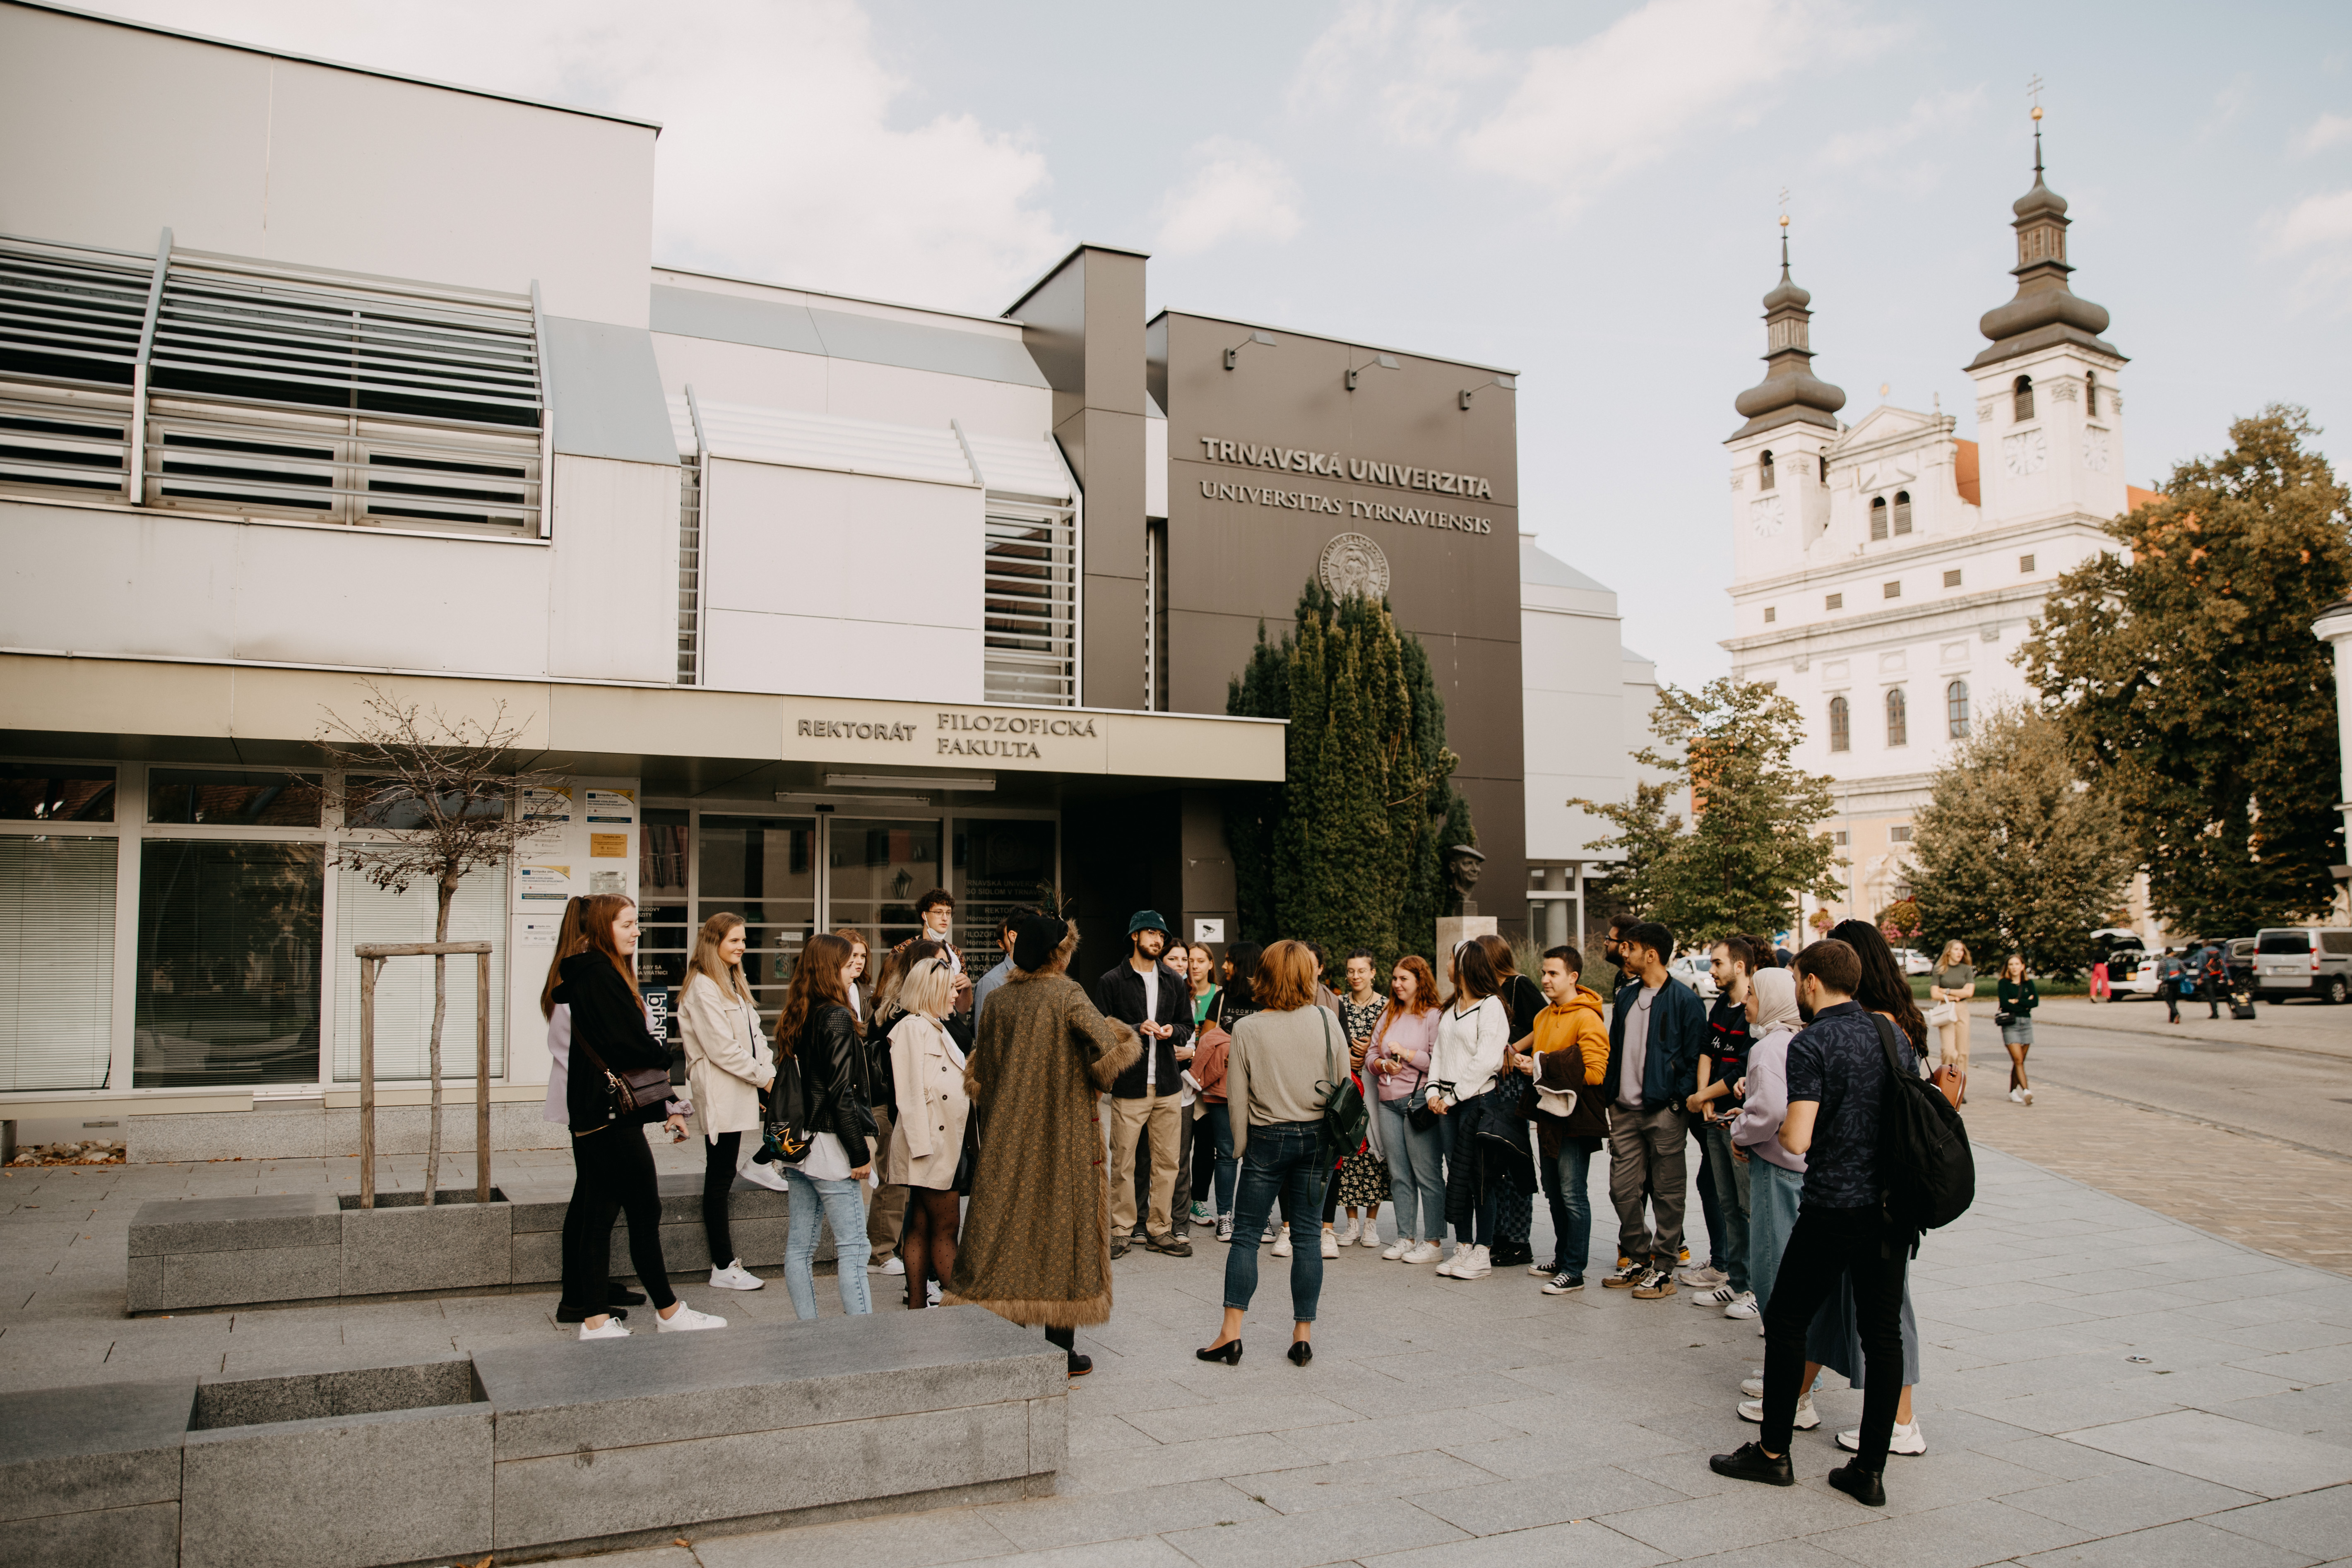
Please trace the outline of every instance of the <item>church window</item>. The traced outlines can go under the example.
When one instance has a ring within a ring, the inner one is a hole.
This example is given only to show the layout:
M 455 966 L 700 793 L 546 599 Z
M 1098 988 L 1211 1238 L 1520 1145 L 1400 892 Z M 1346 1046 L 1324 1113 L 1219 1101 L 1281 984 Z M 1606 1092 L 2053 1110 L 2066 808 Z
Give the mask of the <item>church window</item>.
M 1760 454 L 1759 460 L 1759 487 L 1761 490 L 1773 489 L 1776 482 L 1774 455 L 1768 449 Z
M 1884 583 L 1882 595 L 1884 599 L 1892 600 L 1901 597 L 1902 585 L 1899 579 Z
M 1890 748 L 1907 744 L 1907 721 L 1906 696 L 1903 687 L 1894 687 L 1887 690 L 1885 700 L 1885 711 L 1886 743 Z
M 1887 502 L 1885 497 L 1878 497 L 1872 500 L 1870 518 L 1870 537 L 1873 542 L 1885 541 L 1889 536 Z
M 1842 695 L 1832 697 L 1829 705 L 1829 748 L 1833 752 L 1843 752 L 1850 751 L 1850 710 L 1847 699 Z
M 1957 588 L 1962 585 L 1963 572 L 1958 568 L 1945 571 L 1943 577 L 1943 585 L 1947 588 Z
M 1967 682 L 1954 679 L 1948 686 L 1947 692 L 1948 734 L 1952 738 L 1966 738 L 1969 732 L 1969 695 Z
M 1843 608 L 1843 597 L 1842 594 L 1829 594 L 1825 598 L 1825 609 L 1829 611 L 1836 611 Z
M 1763 619 L 1766 624 L 1772 624 L 1776 622 L 1777 616 L 1777 606 L 1766 606 L 1763 612 Z
M 2034 417 L 2035 406 L 2032 377 L 2021 375 L 2013 382 L 2012 399 L 2012 422 L 2022 422 Z
M 2034 554 L 2022 554 L 2019 559 L 2019 568 L 2021 574 L 2032 574 L 2036 570 L 2036 558 Z
M 2098 384 L 2095 373 L 2087 373 L 2085 378 L 2085 399 L 2087 415 L 2095 417 L 2098 414 Z
M 1911 500 L 1906 491 L 1897 491 L 1892 510 L 1892 531 L 1896 536 L 1908 535 L 1912 531 Z
M 1830 466 L 1828 458 L 1825 453 L 1820 456 L 1819 462 L 1820 482 L 1824 486 L 1828 485 Z

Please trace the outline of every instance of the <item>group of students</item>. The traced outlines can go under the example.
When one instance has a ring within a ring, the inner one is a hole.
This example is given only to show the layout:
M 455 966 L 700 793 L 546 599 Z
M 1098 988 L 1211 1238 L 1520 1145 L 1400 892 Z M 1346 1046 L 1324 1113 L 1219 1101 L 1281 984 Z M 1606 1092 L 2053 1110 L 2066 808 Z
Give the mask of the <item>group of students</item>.
M 873 1232 L 886 1231 L 912 1310 L 936 1304 L 955 1264 L 961 1194 L 970 1190 L 970 1121 L 963 1071 L 971 1035 L 959 1010 L 974 989 L 938 919 L 890 953 L 871 998 L 866 994 L 866 943 L 856 933 L 813 933 L 804 942 L 772 1040 L 766 1034 L 742 964 L 748 922 L 738 913 L 713 914 L 697 932 L 676 1015 L 687 1063 L 685 1095 L 667 1088 L 671 1051 L 636 979 L 637 910 L 626 897 L 596 894 L 568 903 L 541 998 L 552 1065 L 546 1113 L 570 1129 L 576 1182 L 564 1223 L 562 1292 L 556 1315 L 586 1340 L 627 1337 L 627 1308 L 652 1300 L 658 1332 L 723 1328 L 726 1319 L 685 1306 L 671 1289 L 659 1233 L 660 1199 L 646 1127 L 659 1121 L 680 1142 L 691 1116 L 706 1145 L 701 1207 L 714 1289 L 762 1289 L 732 1249 L 728 1197 L 739 1175 L 788 1194 L 784 1284 L 798 1319 L 817 1317 L 813 1268 L 822 1228 L 833 1231 L 843 1310 L 872 1311 L 867 1269 Z M 607 1279 L 610 1232 L 618 1214 L 627 1215 L 632 1260 L 644 1295 Z M 769 1127 L 793 1139 L 791 1158 L 777 1158 Z

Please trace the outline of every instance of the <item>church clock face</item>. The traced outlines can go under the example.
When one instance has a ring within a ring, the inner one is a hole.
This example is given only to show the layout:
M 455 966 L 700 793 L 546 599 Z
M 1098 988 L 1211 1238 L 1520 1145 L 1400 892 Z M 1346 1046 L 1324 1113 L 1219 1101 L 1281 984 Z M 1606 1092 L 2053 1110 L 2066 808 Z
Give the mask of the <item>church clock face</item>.
M 2043 430 L 2037 428 L 2004 437 L 2002 443 L 2002 453 L 2005 470 L 2011 477 L 2024 477 L 2043 471 L 2047 465 L 2047 446 Z
M 1784 498 L 1776 493 L 1759 498 L 1750 503 L 1750 526 L 1755 536 L 1760 540 L 1771 540 L 1780 535 L 1784 523 Z
M 2102 473 L 2108 471 L 2110 461 L 2109 433 L 2104 428 L 2093 426 L 2085 427 L 2083 434 L 2082 456 L 2084 468 L 2090 472 Z

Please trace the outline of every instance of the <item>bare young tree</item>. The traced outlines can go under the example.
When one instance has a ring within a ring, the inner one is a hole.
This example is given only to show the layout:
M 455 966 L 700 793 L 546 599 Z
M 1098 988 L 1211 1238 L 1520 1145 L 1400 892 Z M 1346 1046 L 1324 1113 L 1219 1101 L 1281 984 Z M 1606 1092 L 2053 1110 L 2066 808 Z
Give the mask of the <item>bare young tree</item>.
M 350 828 L 385 830 L 385 836 L 341 844 L 332 861 L 396 896 L 416 884 L 432 884 L 437 898 L 433 942 L 446 943 L 454 896 L 466 876 L 502 867 L 546 825 L 523 810 L 529 791 L 556 783 L 557 774 L 518 766 L 517 754 L 528 721 L 511 721 L 501 700 L 483 717 L 456 716 L 393 696 L 371 681 L 357 719 L 348 720 L 331 710 L 318 738 L 330 774 L 325 804 Z M 446 954 L 433 958 L 435 994 L 428 1047 L 430 1123 L 424 1203 L 435 1204 L 443 1137 L 442 1038 L 447 1003 Z

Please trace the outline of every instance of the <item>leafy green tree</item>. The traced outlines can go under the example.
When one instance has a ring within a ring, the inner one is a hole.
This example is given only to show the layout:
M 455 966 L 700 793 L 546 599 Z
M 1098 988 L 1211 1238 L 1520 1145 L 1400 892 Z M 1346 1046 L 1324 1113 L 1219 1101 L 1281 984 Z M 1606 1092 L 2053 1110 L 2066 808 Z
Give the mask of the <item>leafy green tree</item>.
M 1929 952 L 1958 938 L 1990 968 L 2009 952 L 2021 952 L 2036 973 L 2078 973 L 2095 961 L 2090 935 L 2120 908 L 2137 858 L 2111 805 L 2078 784 L 2059 723 L 2032 709 L 2007 706 L 1983 716 L 1933 778 L 1931 803 L 1916 815 L 1911 878 L 1919 924 Z
M 2312 621 L 2352 585 L 2347 491 L 2306 439 L 2317 434 L 2303 409 L 2277 405 L 2231 426 L 2231 447 L 2219 458 L 2177 464 L 2161 500 L 2106 525 L 2131 559 L 2108 552 L 2063 576 L 2018 659 L 2063 734 L 2073 763 L 2126 826 L 2148 878 L 2150 905 L 2174 929 L 2222 936 L 2327 909 L 2336 892 L 2330 867 L 2343 858 L 2341 820 L 2334 806 L 2339 755 L 2331 650 L 2311 635 Z
M 1449 779 L 1459 760 L 1444 745 L 1444 716 L 1420 643 L 1399 634 L 1384 605 L 1356 597 L 1339 600 L 1311 583 L 1302 595 L 1292 631 L 1269 642 L 1263 625 L 1249 664 L 1229 685 L 1228 712 L 1289 720 L 1285 782 L 1230 789 L 1225 797 L 1228 837 L 1234 854 L 1240 935 L 1258 942 L 1286 936 L 1318 942 L 1331 954 L 1361 944 L 1390 960 L 1405 951 L 1431 952 L 1439 899 L 1439 843 L 1475 841 L 1466 807 Z
M 1593 880 L 1594 892 L 1601 901 L 1646 918 L 1657 912 L 1664 903 L 1664 875 L 1684 830 L 1682 823 L 1665 810 L 1671 786 L 1662 783 L 1638 783 L 1630 801 L 1601 804 L 1575 798 L 1566 802 L 1613 825 L 1617 832 L 1587 844 L 1588 850 L 1621 850 L 1623 857 Z
M 1636 753 L 1639 762 L 1690 784 L 1694 811 L 1688 832 L 1666 832 L 1664 784 L 1638 786 L 1633 803 L 1612 807 L 1578 799 L 1568 802 L 1617 824 L 1620 832 L 1599 845 L 1643 851 L 1641 898 L 1632 907 L 1667 924 L 1681 940 L 1697 942 L 1733 932 L 1769 931 L 1794 923 L 1798 894 L 1833 898 L 1843 890 L 1832 873 L 1839 863 L 1830 836 L 1812 829 L 1832 814 L 1829 778 L 1795 769 L 1790 759 L 1803 732 L 1796 706 L 1764 685 L 1723 678 L 1693 693 L 1670 685 L 1662 689 L 1650 723 L 1660 743 Z M 1645 793 L 1655 789 L 1655 805 L 1644 805 Z

